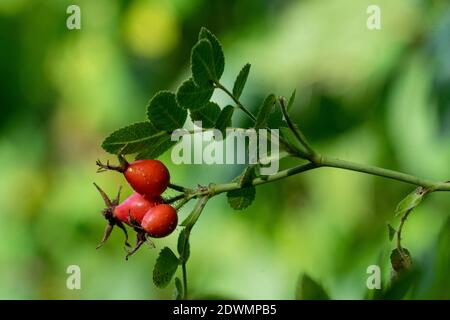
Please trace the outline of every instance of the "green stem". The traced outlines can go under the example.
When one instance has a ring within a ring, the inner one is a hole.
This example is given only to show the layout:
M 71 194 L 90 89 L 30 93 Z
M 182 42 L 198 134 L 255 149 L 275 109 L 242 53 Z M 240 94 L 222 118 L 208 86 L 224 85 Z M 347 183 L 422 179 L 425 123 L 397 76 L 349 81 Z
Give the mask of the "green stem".
M 314 169 L 320 167 L 315 164 L 311 162 L 297 166 L 284 170 L 278 172 L 278 173 L 268 176 L 264 176 L 256 178 L 252 181 L 252 185 L 255 186 L 272 182 L 300 173 Z M 208 193 L 212 195 L 216 195 L 221 193 L 239 189 L 242 188 L 238 182 L 234 182 L 232 183 L 212 185 L 207 190 L 198 195 L 206 194 Z
M 290 117 L 286 108 L 285 101 L 284 97 L 281 97 L 277 100 L 279 101 L 280 107 L 286 122 L 287 123 L 289 128 L 293 133 L 302 146 L 306 149 L 308 157 L 309 160 L 313 161 L 316 156 L 317 156 L 315 151 L 311 147 L 303 133 L 300 130 L 292 121 Z
M 252 181 L 252 185 L 255 186 L 272 182 L 291 176 L 314 169 L 322 167 L 332 167 L 346 170 L 359 172 L 387 178 L 410 184 L 424 187 L 432 191 L 450 191 L 450 183 L 440 182 L 436 182 L 431 180 L 423 179 L 407 174 L 391 170 L 368 165 L 360 164 L 348 161 L 318 156 L 317 161 L 304 164 L 280 171 L 276 174 L 256 178 Z M 194 194 L 194 197 L 209 195 L 211 196 L 230 191 L 240 189 L 242 188 L 237 181 L 232 183 L 220 184 L 211 185 L 207 190 L 201 190 Z
M 184 198 L 179 203 L 174 206 L 174 207 L 177 211 L 181 209 L 191 198 L 192 197 L 188 197 L 184 196 Z
M 184 230 L 186 233 L 183 246 L 183 250 L 180 254 L 179 258 L 181 261 L 182 266 L 183 288 L 183 292 L 184 300 L 188 300 L 188 286 L 186 265 L 189 258 L 186 254 L 186 248 L 188 248 L 190 239 L 190 234 L 192 229 L 197 221 L 205 206 L 209 199 L 209 196 L 204 196 L 197 201 L 196 205 L 190 215 L 191 219 L 187 218 L 188 223 L 185 226 Z M 192 194 L 185 199 L 188 201 L 192 198 Z
M 167 204 L 171 204 L 179 200 L 186 199 L 186 198 L 185 194 L 179 194 L 179 195 L 169 198 L 165 199 L 164 203 L 165 202 Z
M 381 168 L 369 165 L 361 164 L 339 159 L 334 158 L 318 157 L 317 164 L 321 166 L 332 167 L 353 171 L 360 172 L 373 175 L 387 178 L 426 188 L 432 191 L 450 191 L 450 184 L 443 182 L 438 182 L 426 179 L 422 179 L 415 176 L 411 175 L 388 169 Z
M 409 263 L 407 255 L 405 253 L 401 244 L 402 237 L 402 233 L 404 225 L 408 217 L 412 211 L 412 209 L 410 209 L 401 217 L 400 224 L 397 231 L 397 249 L 400 255 L 402 260 L 403 260 L 402 264 L 410 265 L 409 264 Z
M 187 274 L 186 265 L 186 261 L 183 261 L 182 264 L 182 268 L 183 286 L 183 299 L 186 300 L 188 299 L 188 287 Z
M 233 100 L 237 107 L 243 111 L 250 119 L 255 122 L 256 121 L 256 117 L 237 99 L 227 88 L 220 83 L 221 82 L 216 81 L 215 83 L 214 81 L 215 86 L 223 91 Z
M 401 238 L 403 227 L 408 217 L 412 210 L 413 209 L 410 209 L 402 216 L 400 222 L 397 232 L 397 248 L 400 254 L 403 255 L 402 248 L 403 250 L 401 243 L 402 238 Z M 404 258 L 403 256 L 401 257 Z
M 172 183 L 169 183 L 168 188 L 184 193 L 186 193 L 190 190 L 186 188 Z

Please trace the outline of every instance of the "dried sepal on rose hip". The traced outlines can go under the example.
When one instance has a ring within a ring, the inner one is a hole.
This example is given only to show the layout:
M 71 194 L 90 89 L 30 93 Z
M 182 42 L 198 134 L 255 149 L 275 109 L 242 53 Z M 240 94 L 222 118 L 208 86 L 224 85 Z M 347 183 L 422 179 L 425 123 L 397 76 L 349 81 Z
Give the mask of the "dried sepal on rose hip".
M 146 242 L 153 248 L 155 248 L 154 244 L 149 238 L 145 231 L 146 230 L 143 230 L 139 222 L 130 215 L 129 216 L 129 222 L 130 224 L 133 228 L 136 233 L 136 243 L 134 247 L 130 249 L 125 248 L 127 254 L 125 258 L 127 260 L 128 260 L 130 256 L 137 252 L 140 247 Z
M 120 189 L 117 197 L 113 200 L 109 199 L 105 192 L 96 184 L 95 185 L 104 200 L 106 207 L 102 212 L 103 215 L 108 222 L 103 238 L 97 248 L 101 247 L 106 242 L 110 235 L 114 226 L 116 225 L 124 231 L 126 238 L 125 245 L 130 246 L 128 243 L 128 234 L 123 224 L 133 225 L 133 223 L 139 224 L 150 208 L 151 208 L 164 202 L 161 197 L 151 198 L 150 199 L 137 193 L 134 193 L 121 203 L 119 205 L 120 199 Z
M 98 249 L 103 246 L 103 245 L 108 239 L 113 229 L 116 225 L 123 230 L 125 237 L 125 245 L 130 246 L 128 242 L 128 234 L 123 223 L 114 216 L 114 210 L 119 204 L 120 199 L 121 187 L 120 187 L 117 195 L 115 199 L 111 200 L 103 190 L 95 183 L 94 185 L 97 189 L 102 197 L 106 206 L 102 211 L 102 214 L 107 221 L 107 225 L 105 229 L 103 237 L 101 241 L 97 246 L 97 250 Z
M 99 167 L 98 172 L 102 172 L 108 170 L 114 170 L 123 173 L 130 186 L 139 194 L 152 198 L 160 196 L 167 188 L 170 181 L 170 175 L 168 169 L 161 161 L 152 159 L 146 160 L 137 160 L 129 164 L 123 156 L 119 155 L 120 166 L 115 166 L 108 164 L 110 163 L 104 164 L 97 160 L 97 166 Z
M 167 204 L 159 204 L 149 209 L 144 216 L 140 224 L 137 220 L 130 216 L 130 222 L 136 232 L 137 236 L 136 245 L 130 250 L 127 253 L 126 260 L 137 251 L 141 247 L 143 243 L 148 242 L 153 248 L 154 245 L 150 238 L 161 238 L 170 235 L 176 228 L 178 221 L 176 209 Z

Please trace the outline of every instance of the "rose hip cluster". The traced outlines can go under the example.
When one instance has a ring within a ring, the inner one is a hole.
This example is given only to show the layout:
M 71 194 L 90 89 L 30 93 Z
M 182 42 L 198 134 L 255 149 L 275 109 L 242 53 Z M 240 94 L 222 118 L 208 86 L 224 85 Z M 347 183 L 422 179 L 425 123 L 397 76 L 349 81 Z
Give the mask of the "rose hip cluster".
M 125 245 L 129 248 L 128 240 L 128 236 L 125 225 L 129 225 L 136 231 L 137 237 L 137 241 L 135 247 L 128 251 L 127 258 L 139 249 L 142 244 L 146 241 L 152 242 L 147 238 L 161 238 L 167 236 L 173 232 L 177 225 L 178 219 L 176 210 L 170 205 L 165 203 L 161 195 L 168 187 L 170 179 L 169 171 L 163 163 L 157 160 L 140 160 L 129 163 L 121 156 L 119 156 L 120 166 L 113 166 L 108 163 L 106 165 L 97 160 L 99 172 L 110 170 L 121 172 L 135 192 L 120 204 L 120 189 L 116 198 L 112 201 L 98 185 L 94 184 L 100 193 L 107 207 L 101 212 L 108 222 L 103 238 L 97 248 L 100 248 L 107 240 L 114 226 L 117 226 L 123 230 L 126 238 Z

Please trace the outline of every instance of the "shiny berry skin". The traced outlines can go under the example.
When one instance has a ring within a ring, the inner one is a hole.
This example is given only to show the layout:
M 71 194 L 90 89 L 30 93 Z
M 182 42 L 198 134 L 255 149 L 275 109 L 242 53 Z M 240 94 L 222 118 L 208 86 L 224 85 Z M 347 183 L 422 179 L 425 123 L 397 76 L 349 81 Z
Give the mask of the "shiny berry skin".
M 163 163 L 157 160 L 138 160 L 128 165 L 124 173 L 126 179 L 131 186 L 137 193 L 147 196 L 149 198 L 159 197 L 166 189 L 169 183 L 170 179 L 169 171 Z
M 175 229 L 177 225 L 178 219 L 176 210 L 171 206 L 167 204 L 161 204 L 149 209 L 145 215 L 141 223 L 142 228 L 146 231 L 148 235 L 154 238 L 161 238 L 167 236 L 172 233 Z
M 140 224 L 148 210 L 164 202 L 160 197 L 154 198 L 148 198 L 137 193 L 134 193 L 124 201 L 116 207 L 114 209 L 113 213 L 114 217 L 123 222 L 129 225 L 129 215 Z

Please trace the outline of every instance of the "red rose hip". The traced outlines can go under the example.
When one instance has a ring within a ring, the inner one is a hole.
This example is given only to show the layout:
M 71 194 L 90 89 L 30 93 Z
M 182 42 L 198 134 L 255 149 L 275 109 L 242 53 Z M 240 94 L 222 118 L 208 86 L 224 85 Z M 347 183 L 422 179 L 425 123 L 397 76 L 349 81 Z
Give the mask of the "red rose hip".
M 115 207 L 113 213 L 114 217 L 123 222 L 129 225 L 129 218 L 130 216 L 136 221 L 140 224 L 147 211 L 151 208 L 164 202 L 161 197 L 153 198 L 148 198 L 137 193 L 134 193 L 119 205 Z
M 177 225 L 178 219 L 176 210 L 171 206 L 167 204 L 161 204 L 149 209 L 142 220 L 141 225 L 148 235 L 155 238 L 161 238 L 167 236 L 172 233 L 175 229 Z
M 170 178 L 169 172 L 165 165 L 160 160 L 138 160 L 128 165 L 124 172 L 125 177 L 133 189 L 138 193 L 146 196 L 152 198 L 160 196 L 166 189 L 169 184 Z

